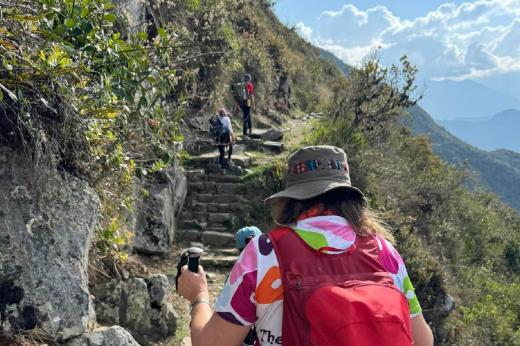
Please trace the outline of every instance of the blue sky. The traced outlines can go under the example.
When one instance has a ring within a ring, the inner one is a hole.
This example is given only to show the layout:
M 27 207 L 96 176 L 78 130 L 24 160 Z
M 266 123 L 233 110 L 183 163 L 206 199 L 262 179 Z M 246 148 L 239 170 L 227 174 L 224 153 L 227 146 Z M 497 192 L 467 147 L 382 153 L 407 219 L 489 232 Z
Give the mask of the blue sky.
M 356 1 L 334 0 L 323 1 L 311 0 L 278 0 L 275 7 L 276 13 L 282 21 L 287 24 L 295 24 L 299 22 L 311 22 L 320 14 L 325 11 L 336 10 L 340 10 L 344 5 L 349 3 L 354 5 L 360 9 L 365 10 L 383 4 L 391 11 L 397 14 L 404 19 L 412 19 L 424 15 L 430 11 L 434 10 L 443 3 L 449 2 L 459 4 L 465 1 L 458 0 L 456 1 L 436 0 L 394 0 L 390 1 L 370 0 Z
M 384 63 L 397 62 L 400 56 L 406 53 L 412 62 L 418 66 L 421 78 L 439 80 L 447 79 L 458 80 L 472 79 L 480 81 L 499 80 L 503 77 L 520 81 L 520 0 L 479 0 L 469 1 L 429 0 L 331 0 L 327 1 L 311 0 L 278 0 L 274 9 L 282 22 L 295 26 L 302 37 L 314 44 L 330 51 L 351 65 L 360 65 L 367 54 L 375 50 L 379 51 Z

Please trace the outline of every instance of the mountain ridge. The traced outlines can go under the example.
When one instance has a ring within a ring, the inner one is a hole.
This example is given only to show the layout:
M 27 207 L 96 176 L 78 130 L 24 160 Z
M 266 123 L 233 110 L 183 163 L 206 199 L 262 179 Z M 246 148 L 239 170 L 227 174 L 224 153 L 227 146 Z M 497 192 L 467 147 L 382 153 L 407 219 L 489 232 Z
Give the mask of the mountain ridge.
M 516 97 L 491 88 L 472 80 L 457 81 L 449 80 L 438 81 L 428 80 L 426 84 L 425 94 L 419 105 L 424 109 L 435 119 L 451 120 L 456 119 L 481 119 L 508 109 L 520 109 L 520 100 Z
M 495 114 L 488 118 L 476 120 L 457 119 L 451 120 L 437 120 L 436 122 L 447 129 L 448 131 L 464 141 L 484 150 L 489 150 L 506 149 L 520 152 L 520 138 L 518 135 L 518 129 L 520 129 L 520 110 L 514 109 L 508 109 Z
M 466 143 L 450 133 L 436 123 L 426 111 L 420 107 L 416 106 L 409 110 L 413 118 L 413 122 L 411 126 L 415 134 L 424 135 L 428 136 L 431 141 L 433 149 L 443 160 L 462 168 L 467 166 L 474 172 L 478 173 L 477 181 L 490 189 L 498 195 L 508 204 L 518 210 L 520 210 L 520 170 L 520 154 L 507 150 L 503 150 L 488 152 L 481 150 Z M 509 161 L 514 162 L 514 164 L 509 163 Z

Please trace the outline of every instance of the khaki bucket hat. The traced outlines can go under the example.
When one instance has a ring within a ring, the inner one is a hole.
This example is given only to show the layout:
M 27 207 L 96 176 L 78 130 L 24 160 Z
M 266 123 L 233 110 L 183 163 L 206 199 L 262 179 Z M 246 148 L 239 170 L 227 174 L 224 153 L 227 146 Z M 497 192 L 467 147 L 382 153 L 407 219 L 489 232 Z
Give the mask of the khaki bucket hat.
M 290 198 L 299 200 L 303 200 L 312 198 L 334 189 L 342 188 L 347 189 L 359 195 L 360 199 L 365 199 L 363 193 L 357 188 L 352 186 L 349 174 L 349 167 L 347 161 L 347 155 L 342 149 L 332 146 L 308 146 L 298 150 L 290 156 L 288 164 L 288 169 L 285 189 L 271 196 L 264 201 L 271 202 L 279 198 Z

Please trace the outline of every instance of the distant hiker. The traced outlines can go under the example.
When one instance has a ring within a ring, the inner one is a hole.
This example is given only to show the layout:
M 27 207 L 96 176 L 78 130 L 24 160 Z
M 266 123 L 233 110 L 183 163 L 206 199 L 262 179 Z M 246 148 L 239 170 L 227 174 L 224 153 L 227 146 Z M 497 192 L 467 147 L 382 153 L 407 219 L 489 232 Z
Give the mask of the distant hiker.
M 392 244 L 393 237 L 368 207 L 368 203 L 362 192 L 351 184 L 346 154 L 342 149 L 330 146 L 313 146 L 299 149 L 289 159 L 286 189 L 268 198 L 274 220 L 280 227 L 251 240 L 237 260 L 212 313 L 204 270 L 199 265 L 199 273 L 192 273 L 185 269 L 179 279 L 179 292 L 191 302 L 191 337 L 193 345 L 239 346 L 254 323 L 260 345 L 308 346 L 354 345 L 433 346 L 432 333 L 421 312 L 421 308 L 402 258 Z
M 255 111 L 254 86 L 252 82 L 252 76 L 249 74 L 244 74 L 242 83 L 236 83 L 232 85 L 232 89 L 234 97 L 236 102 L 236 106 L 242 110 L 243 118 L 243 135 L 244 139 L 248 139 L 248 134 L 251 135 L 252 133 L 252 119 L 251 110 Z
M 236 234 L 235 233 L 236 248 L 241 251 L 242 251 L 251 240 L 261 235 L 262 233 L 258 227 L 254 226 L 247 226 L 238 230 Z
M 227 168 L 233 152 L 233 146 L 235 139 L 232 127 L 230 118 L 231 114 L 227 112 L 225 108 L 221 108 L 218 112 L 217 116 L 210 119 L 210 133 L 213 138 L 217 144 L 217 146 L 219 153 L 219 165 L 223 168 Z M 225 147 L 228 146 L 228 150 L 227 161 L 225 158 Z

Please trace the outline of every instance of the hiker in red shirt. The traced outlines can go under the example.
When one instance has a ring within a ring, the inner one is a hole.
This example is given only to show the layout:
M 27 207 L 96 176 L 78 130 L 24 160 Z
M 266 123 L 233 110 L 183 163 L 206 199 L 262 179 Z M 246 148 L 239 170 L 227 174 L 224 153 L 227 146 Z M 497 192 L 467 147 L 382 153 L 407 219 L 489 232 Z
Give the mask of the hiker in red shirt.
M 223 289 L 215 304 L 215 313 L 211 309 L 204 270 L 201 266 L 196 274 L 185 269 L 179 279 L 179 293 L 191 302 L 191 337 L 193 345 L 239 346 L 253 324 L 257 333 L 256 345 L 316 346 L 351 345 L 376 346 L 382 345 L 403 346 L 433 346 L 432 332 L 422 315 L 420 306 L 403 260 L 393 245 L 393 237 L 370 209 L 362 192 L 351 185 L 346 154 L 342 149 L 329 146 L 314 146 L 300 149 L 289 158 L 286 189 L 268 198 L 276 224 L 283 225 L 250 241 L 235 264 Z
M 252 78 L 250 74 L 245 74 L 243 80 L 245 84 L 246 94 L 246 99 L 241 102 L 240 108 L 242 109 L 243 117 L 243 135 L 247 140 L 247 135 L 252 135 L 252 118 L 251 111 L 255 109 L 254 90 L 254 86 L 252 82 Z

